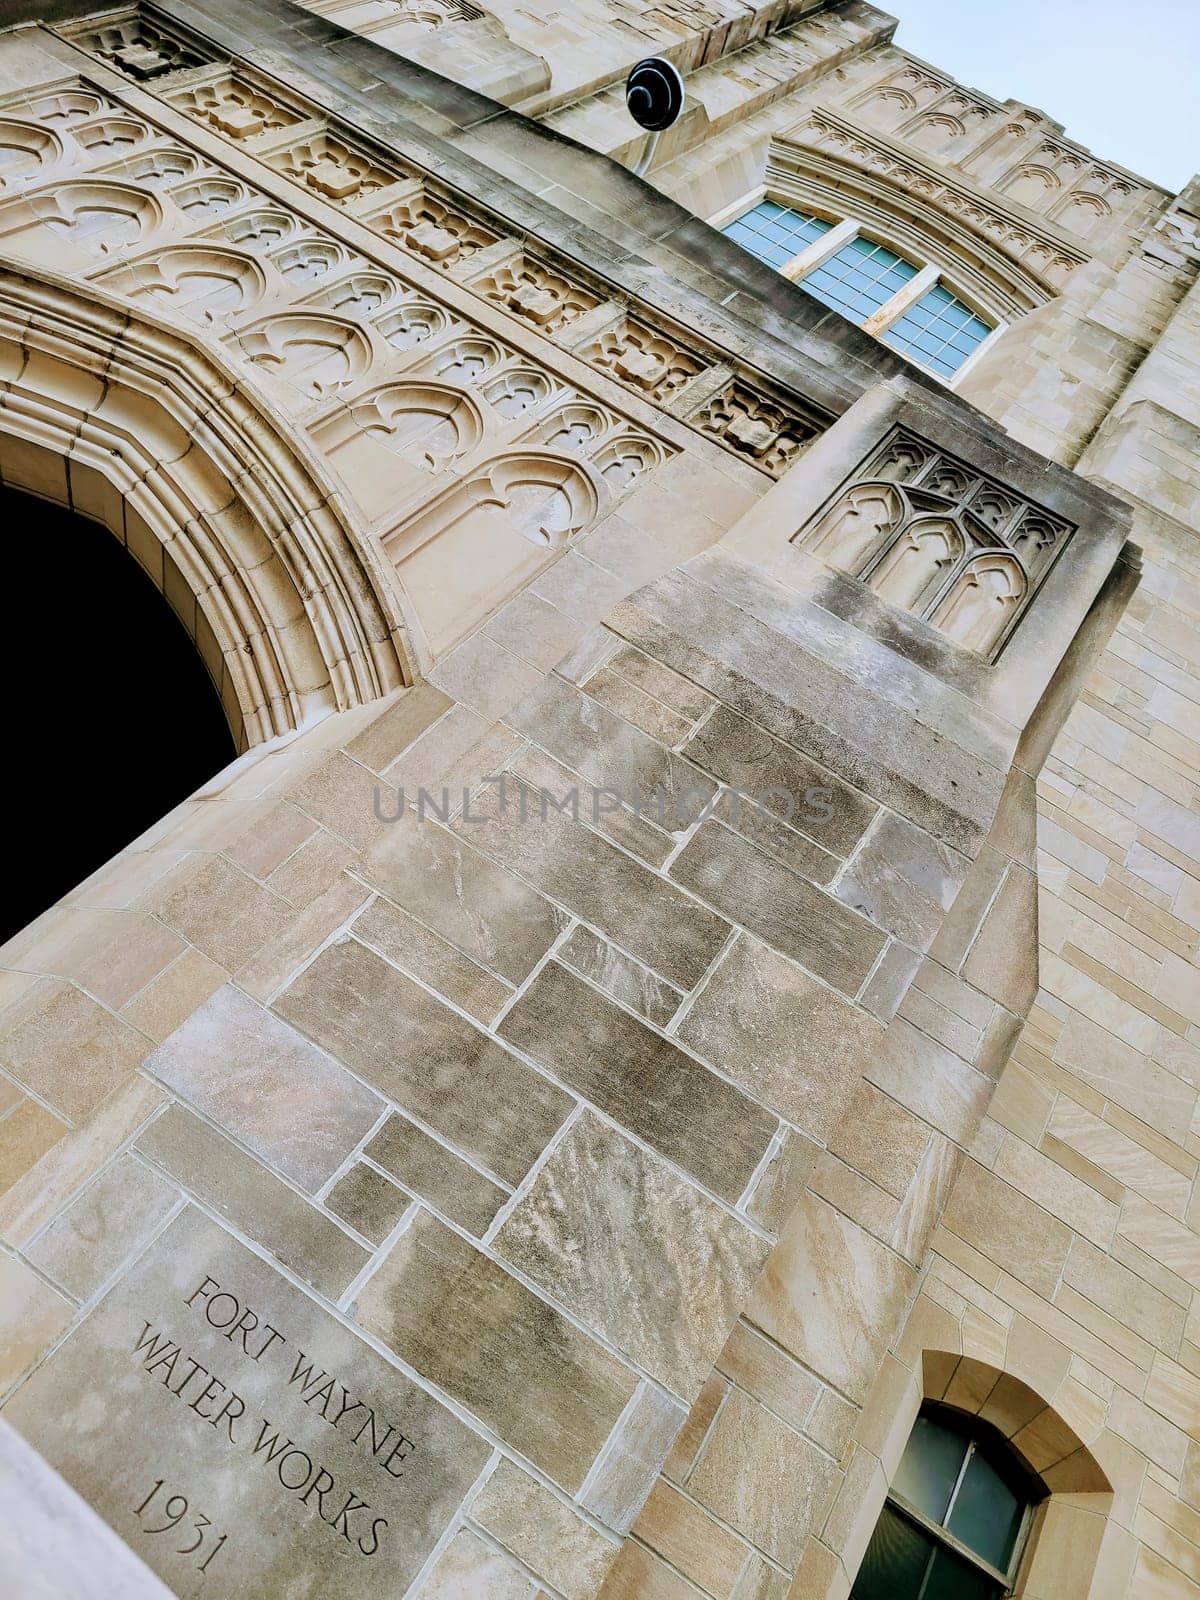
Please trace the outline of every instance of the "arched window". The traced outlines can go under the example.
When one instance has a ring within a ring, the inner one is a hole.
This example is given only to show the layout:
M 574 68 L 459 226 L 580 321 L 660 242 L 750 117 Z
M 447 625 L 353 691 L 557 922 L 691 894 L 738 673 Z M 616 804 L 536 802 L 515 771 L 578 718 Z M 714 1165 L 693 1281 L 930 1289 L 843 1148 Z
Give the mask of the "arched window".
M 722 224 L 721 231 L 829 307 L 861 325 L 913 361 L 949 381 L 998 328 L 942 283 L 936 266 L 923 267 L 867 236 L 852 219 L 835 223 L 769 199 L 763 199 Z
M 1012 1591 L 1035 1505 L 1046 1493 L 997 1431 L 986 1424 L 941 1405 L 927 1404 L 919 1414 L 852 1591 L 851 1600 L 1000 1600 Z

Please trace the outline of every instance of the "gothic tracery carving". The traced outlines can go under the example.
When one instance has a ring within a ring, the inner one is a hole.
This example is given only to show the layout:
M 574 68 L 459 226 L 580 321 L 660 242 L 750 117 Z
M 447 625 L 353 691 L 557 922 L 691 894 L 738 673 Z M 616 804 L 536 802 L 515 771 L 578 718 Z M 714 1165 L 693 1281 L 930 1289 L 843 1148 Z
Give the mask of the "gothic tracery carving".
M 599 304 L 598 297 L 530 255 L 523 254 L 503 265 L 474 285 L 477 291 L 546 332 L 555 332 Z
M 607 331 L 580 352 L 583 358 L 650 398 L 661 403 L 669 399 L 705 368 L 704 362 L 663 335 L 633 318 L 626 318 L 618 327 Z
M 384 545 L 415 607 L 432 650 L 443 650 L 471 631 L 498 603 L 521 587 L 594 520 L 600 503 L 592 478 L 576 461 L 537 451 L 516 451 L 487 463 L 431 500 L 384 536 Z
M 267 318 L 236 336 L 236 345 L 250 361 L 275 374 L 307 398 L 323 398 L 363 376 L 371 364 L 371 345 L 361 328 L 350 321 L 329 314 L 294 312 Z
M 171 96 L 171 102 L 181 110 L 231 139 L 242 141 L 292 126 L 302 120 L 300 115 L 238 76 L 229 74 L 220 80 L 203 84 Z
M 90 29 L 86 27 L 72 33 L 73 42 L 137 81 L 153 79 L 172 71 L 199 66 L 212 59 L 191 42 L 185 43 L 163 27 L 152 23 L 142 13 L 136 12 Z
M 44 169 L 52 168 L 63 159 L 64 149 L 62 141 L 55 133 L 35 123 L 0 118 L 0 190 L 18 189 L 37 179 Z
M 234 251 L 211 246 L 181 246 L 160 251 L 136 261 L 126 262 L 101 274 L 98 280 L 118 292 L 136 299 L 145 297 L 173 305 L 192 320 L 210 324 L 230 314 L 249 310 L 266 292 L 265 274 L 255 260 Z
M 318 193 L 324 199 L 340 204 L 353 202 L 378 192 L 401 177 L 413 176 L 404 169 L 385 167 L 327 131 L 323 131 L 295 144 L 263 156 L 267 164 Z
M 773 475 L 781 473 L 819 430 L 816 422 L 789 412 L 740 381 L 734 383 L 708 403 L 692 421 L 699 429 L 735 453 L 743 456 Z
M 865 582 L 883 599 L 928 620 L 954 640 L 978 654 L 993 656 L 1072 532 L 1071 526 L 970 466 L 904 430 L 897 430 L 864 465 L 857 481 L 846 488 L 795 539 L 830 564 Z
M 480 250 L 496 242 L 498 235 L 422 189 L 420 193 L 400 201 L 371 218 L 369 223 L 384 236 L 395 239 L 405 248 L 440 267 L 447 268 L 469 258 Z

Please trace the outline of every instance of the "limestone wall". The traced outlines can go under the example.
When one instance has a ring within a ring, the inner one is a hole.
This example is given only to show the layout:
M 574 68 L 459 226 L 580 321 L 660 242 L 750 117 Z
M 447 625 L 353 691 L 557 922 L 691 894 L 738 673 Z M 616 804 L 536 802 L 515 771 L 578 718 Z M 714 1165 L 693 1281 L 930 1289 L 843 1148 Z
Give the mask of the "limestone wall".
M 248 753 L 4 951 L 4 1413 L 177 1593 L 481 1595 L 555 1600 L 844 1598 L 922 1395 L 995 1419 L 1051 1489 L 1020 1592 L 1039 1599 L 1192 1593 L 1195 1004 L 1193 470 L 1195 312 L 1188 207 L 1059 143 L 1055 199 L 1009 186 L 1021 153 L 971 167 L 1013 117 L 882 44 L 888 21 L 860 6 L 797 22 L 775 6 L 687 19 L 707 126 L 684 129 L 660 180 L 697 207 L 700 164 L 733 185 L 759 160 L 924 195 L 947 249 L 1006 216 L 1020 236 L 977 246 L 977 270 L 1031 310 L 968 390 L 1002 430 L 608 163 L 554 137 L 567 124 L 601 149 L 613 60 L 567 86 L 547 132 L 274 0 L 247 26 L 209 2 L 96 20 L 65 4 L 0 40 L 9 162 L 0 210 L 3 481 L 76 507 L 119 535 L 189 622 Z M 501 75 L 528 67 L 461 6 L 434 34 L 463 26 Z M 751 104 L 720 106 L 720 85 L 753 59 Z M 1139 595 L 1127 513 L 1103 486 L 1131 499 L 1148 575 Z M 952 233 L 953 205 L 988 185 L 988 211 Z M 1036 112 L 1021 122 L 1030 149 L 1058 133 Z M 585 23 L 611 42 L 613 7 Z M 905 178 L 893 147 L 925 152 Z

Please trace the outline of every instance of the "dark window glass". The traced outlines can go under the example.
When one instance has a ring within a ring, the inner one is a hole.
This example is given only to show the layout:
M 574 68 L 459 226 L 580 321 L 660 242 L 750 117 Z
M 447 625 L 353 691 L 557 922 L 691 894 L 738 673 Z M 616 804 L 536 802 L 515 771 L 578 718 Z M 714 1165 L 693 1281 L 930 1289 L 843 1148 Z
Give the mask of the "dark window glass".
M 874 1532 L 854 1586 L 852 1600 L 918 1600 L 934 1547 L 932 1538 L 890 1507 L 885 1506 Z
M 972 1456 L 947 1524 L 950 1531 L 963 1543 L 1000 1570 L 1007 1570 L 1018 1537 L 1024 1506 L 997 1470 L 983 1455 L 976 1451 Z
M 1004 1593 L 1003 1587 L 985 1573 L 974 1567 L 944 1547 L 939 1546 L 935 1552 L 931 1569 L 919 1600 L 998 1600 Z
M 944 1521 L 968 1446 L 968 1436 L 947 1428 L 930 1416 L 924 1414 L 918 1417 L 895 1478 L 894 1491 L 935 1523 Z
M 852 1592 L 851 1600 L 1002 1600 L 1009 1590 L 1000 1575 L 1014 1571 L 1025 1514 L 1037 1490 L 998 1436 L 945 1407 L 930 1404 L 918 1417 Z

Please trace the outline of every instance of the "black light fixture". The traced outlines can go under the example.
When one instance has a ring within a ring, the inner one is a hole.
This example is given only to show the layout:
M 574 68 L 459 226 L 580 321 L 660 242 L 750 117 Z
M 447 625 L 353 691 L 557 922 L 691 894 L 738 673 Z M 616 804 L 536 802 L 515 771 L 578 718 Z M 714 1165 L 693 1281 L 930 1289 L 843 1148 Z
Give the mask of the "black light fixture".
M 644 175 L 651 165 L 660 135 L 677 121 L 683 110 L 685 95 L 684 80 L 676 67 L 662 57 L 650 57 L 639 61 L 630 72 L 626 84 L 626 102 L 630 115 L 637 124 L 652 134 L 633 170 L 638 175 Z

